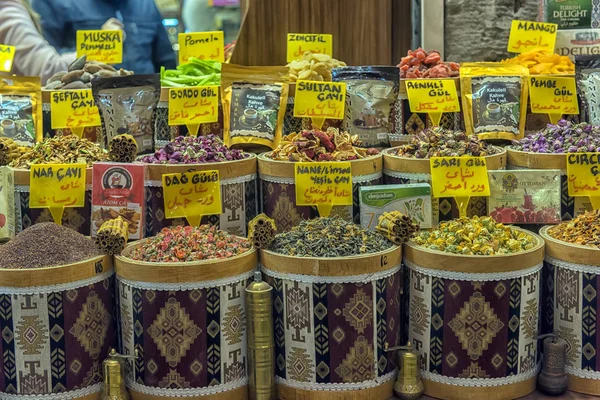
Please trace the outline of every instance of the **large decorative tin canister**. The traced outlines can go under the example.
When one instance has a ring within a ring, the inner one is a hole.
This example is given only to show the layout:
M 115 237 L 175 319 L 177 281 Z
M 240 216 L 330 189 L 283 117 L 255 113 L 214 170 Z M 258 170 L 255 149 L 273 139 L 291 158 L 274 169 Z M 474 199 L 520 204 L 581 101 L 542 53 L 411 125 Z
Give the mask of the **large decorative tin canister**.
M 261 253 L 262 271 L 274 294 L 273 309 L 275 340 L 275 368 L 278 398 L 286 400 L 297 399 L 339 400 L 352 399 L 386 400 L 391 397 L 396 370 L 393 360 L 393 352 L 384 351 L 386 343 L 391 347 L 400 344 L 401 247 L 393 247 L 383 252 L 342 258 L 303 258 L 287 256 L 267 251 Z
M 100 400 L 102 388 L 102 363 L 111 348 L 116 347 L 116 322 L 114 318 L 114 272 L 111 258 L 100 256 L 79 263 L 36 269 L 0 269 L 0 399 L 7 400 L 29 399 L 50 400 L 68 400 L 73 399 Z
M 541 236 L 546 240 L 546 246 L 545 269 L 547 270 L 549 292 L 543 301 L 549 303 L 550 309 L 548 315 L 554 322 L 553 329 L 559 337 L 567 341 L 566 370 L 569 380 L 569 390 L 596 396 L 600 396 L 600 357 L 597 353 L 600 348 L 600 338 L 597 333 L 599 321 L 597 317 L 600 306 L 600 298 L 598 292 L 600 285 L 600 250 L 594 248 L 575 245 L 552 238 L 547 232 L 553 227 L 546 226 L 540 232 Z
M 421 159 L 402 157 L 396 156 L 397 148 L 392 148 L 383 151 L 384 171 L 384 180 L 386 184 L 431 183 L 430 164 L 430 159 Z M 441 221 L 450 220 L 459 217 L 459 212 L 457 204 L 453 198 L 432 198 L 432 221 L 435 226 Z M 469 203 L 467 212 L 468 216 L 487 216 L 487 202 L 485 197 L 471 197 Z M 500 153 L 485 157 L 488 170 L 503 170 L 506 166 L 506 151 L 502 150 Z
M 229 259 L 174 263 L 153 263 L 137 261 L 127 258 L 132 249 L 142 242 L 138 241 L 126 247 L 121 256 L 116 257 L 117 281 L 121 328 L 120 336 L 123 354 L 133 355 L 137 349 L 138 357 L 134 361 L 128 360 L 129 366 L 126 383 L 134 400 L 187 398 L 212 400 L 247 399 L 247 373 L 246 320 L 244 290 L 256 268 L 258 258 L 254 249 Z
M 540 366 L 537 345 L 539 326 L 541 273 L 544 255 L 544 242 L 539 236 L 530 233 L 537 242 L 531 250 L 514 254 L 491 256 L 465 256 L 431 250 L 411 244 L 405 245 L 403 262 L 406 267 L 405 293 L 409 298 L 408 316 L 409 336 L 421 358 L 421 372 L 426 394 L 433 397 L 458 400 L 478 399 L 512 399 L 524 396 L 534 391 Z
M 30 179 L 30 170 L 16 169 L 14 171 L 15 207 L 15 228 L 17 233 L 25 229 L 34 224 L 45 222 L 54 222 L 53 218 L 48 208 L 29 208 Z M 66 226 L 86 236 L 90 236 L 91 218 L 91 200 L 92 178 L 92 169 L 87 167 L 86 174 L 86 190 L 84 207 L 76 208 L 65 207 L 62 221 L 62 225 Z
M 209 223 L 216 226 L 220 229 L 235 235 L 246 236 L 247 223 L 257 215 L 256 174 L 257 170 L 256 157 L 253 153 L 250 157 L 242 160 L 201 164 L 147 164 L 148 179 L 145 183 L 146 189 L 146 236 L 153 236 L 160 232 L 162 228 L 178 224 L 182 225 L 187 223 L 185 219 L 169 219 L 165 217 L 162 183 L 162 175 L 170 173 L 180 173 L 192 171 L 219 170 L 221 189 L 222 213 L 219 215 L 210 215 L 202 217 L 202 223 Z
M 290 230 L 294 226 L 304 219 L 309 219 L 319 217 L 316 207 L 296 205 L 295 181 L 294 177 L 295 171 L 295 163 L 286 161 L 276 161 L 268 157 L 268 153 L 264 153 L 258 156 L 258 167 L 262 198 L 262 212 L 274 220 L 279 232 Z M 381 154 L 367 158 L 351 161 L 353 190 L 353 206 L 333 206 L 331 213 L 340 216 L 349 221 L 360 223 L 359 187 L 365 185 L 376 185 L 382 183 L 382 156 Z

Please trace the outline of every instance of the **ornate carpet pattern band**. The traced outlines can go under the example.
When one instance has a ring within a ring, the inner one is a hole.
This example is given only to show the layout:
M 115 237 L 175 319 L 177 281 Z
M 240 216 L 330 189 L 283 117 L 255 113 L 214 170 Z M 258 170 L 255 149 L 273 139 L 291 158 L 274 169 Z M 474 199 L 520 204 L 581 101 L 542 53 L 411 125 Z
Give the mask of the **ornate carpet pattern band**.
M 102 363 L 111 348 L 116 346 L 116 326 L 112 317 L 114 313 L 114 280 L 112 270 L 89 279 L 46 287 L 22 288 L 0 292 L 0 353 L 2 357 L 0 368 L 0 399 L 7 400 L 32 398 L 43 400 L 63 400 L 76 398 L 101 391 Z
M 393 353 L 383 351 L 385 343 L 394 346 L 400 343 L 400 297 L 402 285 L 400 265 L 368 276 L 339 276 L 335 277 L 300 275 L 285 275 L 263 268 L 266 279 L 274 288 L 274 301 L 273 305 L 275 337 L 276 375 L 279 383 L 293 388 L 316 391 L 357 390 L 376 387 L 392 379 L 396 368 L 393 362 Z
M 542 264 L 515 272 L 487 274 L 473 274 L 427 269 L 405 261 L 407 268 L 405 279 L 409 279 L 409 340 L 413 341 L 421 357 L 421 370 L 424 379 L 451 385 L 483 387 L 514 384 L 533 378 L 539 370 L 537 351 L 537 340 L 539 325 L 539 311 L 540 285 Z
M 138 392 L 155 396 L 193 397 L 233 390 L 247 384 L 246 361 L 247 357 L 246 338 L 246 322 L 244 290 L 249 282 L 251 273 L 246 273 L 217 281 L 189 282 L 183 287 L 179 285 L 118 280 L 119 298 L 121 317 L 121 335 L 124 354 L 133 354 L 137 349 L 139 357 L 130 363 L 130 373 L 127 379 L 129 388 Z

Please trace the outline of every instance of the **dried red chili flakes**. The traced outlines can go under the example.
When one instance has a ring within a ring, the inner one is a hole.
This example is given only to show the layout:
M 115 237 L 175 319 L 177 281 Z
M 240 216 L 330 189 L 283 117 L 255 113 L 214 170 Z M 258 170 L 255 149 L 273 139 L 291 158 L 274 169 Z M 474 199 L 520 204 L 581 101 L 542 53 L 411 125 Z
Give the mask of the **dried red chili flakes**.
M 420 47 L 416 50 L 409 50 L 406 56 L 401 58 L 401 62 L 398 66 L 401 72 L 401 78 L 406 78 L 410 79 L 417 78 L 436 78 L 459 77 L 460 64 L 453 62 L 442 62 L 440 53 L 436 51 L 427 52 Z

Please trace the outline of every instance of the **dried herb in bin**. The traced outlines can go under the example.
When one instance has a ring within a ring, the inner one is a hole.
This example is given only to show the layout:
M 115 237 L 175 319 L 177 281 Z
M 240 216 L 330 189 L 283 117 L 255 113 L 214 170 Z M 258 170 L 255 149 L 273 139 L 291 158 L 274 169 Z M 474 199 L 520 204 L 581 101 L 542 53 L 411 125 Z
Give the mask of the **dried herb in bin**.
M 366 230 L 355 224 L 344 220 L 340 217 L 321 218 L 303 221 L 289 231 L 276 235 L 270 249 L 274 252 L 297 257 L 343 257 L 380 252 L 392 247 L 392 243 L 378 232 Z
M 481 140 L 475 135 L 468 135 L 464 132 L 460 131 L 447 130 L 441 127 L 433 127 L 422 131 L 418 133 L 411 138 L 411 143 L 398 147 L 396 155 L 403 157 L 410 158 L 427 159 L 431 157 L 450 156 L 487 156 L 500 153 L 501 149 L 493 146 Z
M 554 238 L 562 241 L 579 245 L 592 247 L 600 249 L 600 210 L 595 210 L 583 213 L 570 221 L 566 221 L 548 230 L 548 234 Z
M 561 120 L 555 125 L 549 124 L 543 129 L 538 132 L 530 134 L 518 141 L 513 141 L 513 149 L 521 151 L 539 153 L 557 153 L 580 152 L 595 152 L 600 151 L 600 127 L 591 125 L 587 123 L 575 124 L 566 120 Z
M 160 233 L 137 246 L 128 257 L 132 259 L 147 262 L 191 262 L 195 261 L 230 258 L 245 253 L 253 247 L 248 240 L 229 234 L 210 225 L 203 225 L 199 227 L 181 226 L 163 228 Z
M 179 136 L 153 154 L 145 156 L 140 158 L 140 162 L 152 164 L 199 164 L 240 160 L 250 157 L 251 154 L 238 149 L 232 149 L 226 146 L 220 138 L 213 134 L 205 136 L 189 137 Z
M 19 233 L 16 237 L 0 248 L 0 268 L 20 269 L 49 267 L 77 263 L 101 255 L 93 240 L 73 230 L 51 222 L 46 222 L 33 225 Z

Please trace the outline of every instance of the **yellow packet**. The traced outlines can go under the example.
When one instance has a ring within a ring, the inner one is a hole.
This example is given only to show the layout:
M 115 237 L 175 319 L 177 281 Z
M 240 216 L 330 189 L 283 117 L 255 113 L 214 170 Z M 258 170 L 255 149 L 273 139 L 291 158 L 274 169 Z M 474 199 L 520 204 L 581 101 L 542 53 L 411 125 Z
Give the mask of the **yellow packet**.
M 460 71 L 462 106 L 467 134 L 477 134 L 480 139 L 494 139 L 515 140 L 523 137 L 526 119 L 528 92 L 527 78 L 530 72 L 525 66 L 500 63 L 462 63 Z
M 275 148 L 281 139 L 283 121 L 286 110 L 289 86 L 289 71 L 287 67 L 266 66 L 250 67 L 223 63 L 221 80 L 222 102 L 224 121 L 224 139 L 226 146 L 245 145 L 246 149 L 255 145 L 267 146 L 271 149 Z
M 9 76 L 0 78 L 0 136 L 13 139 L 20 146 L 32 146 L 37 142 L 41 141 L 43 136 L 42 115 L 41 83 L 39 77 L 26 77 Z

